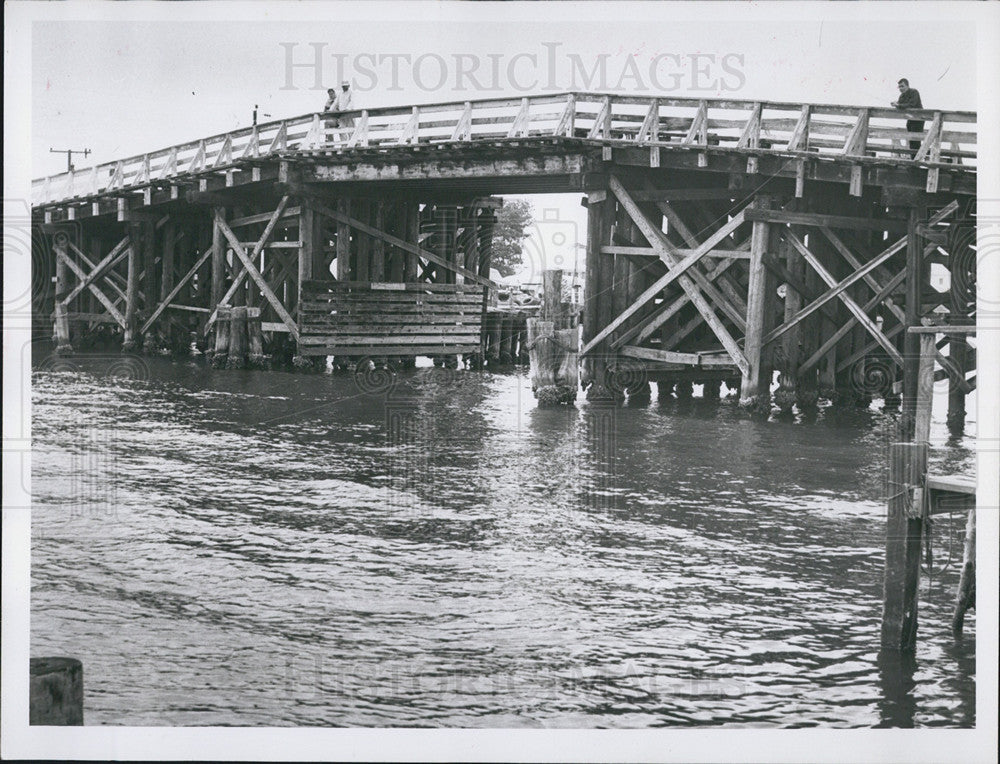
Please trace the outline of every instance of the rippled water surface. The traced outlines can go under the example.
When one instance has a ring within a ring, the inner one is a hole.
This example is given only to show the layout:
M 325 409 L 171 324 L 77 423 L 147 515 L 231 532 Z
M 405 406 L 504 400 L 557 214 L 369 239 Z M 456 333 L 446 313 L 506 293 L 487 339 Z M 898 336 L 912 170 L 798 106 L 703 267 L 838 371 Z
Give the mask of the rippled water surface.
M 822 413 L 813 421 L 748 419 L 732 403 L 669 400 L 639 407 L 537 410 L 526 374 L 495 375 L 424 368 L 402 375 L 395 390 L 364 392 L 349 375 L 214 371 L 199 363 L 76 357 L 66 369 L 44 363 L 33 372 L 32 655 L 73 655 L 84 661 L 87 724 L 543 727 L 736 726 L 974 726 L 975 613 L 968 614 L 966 641 L 955 645 L 948 631 L 957 573 L 964 517 L 937 524 L 936 576 L 922 581 L 919 651 L 911 663 L 878 659 L 884 520 L 882 470 L 890 418 L 876 412 Z M 973 466 L 972 438 L 952 440 L 935 424 L 936 462 L 967 471 Z

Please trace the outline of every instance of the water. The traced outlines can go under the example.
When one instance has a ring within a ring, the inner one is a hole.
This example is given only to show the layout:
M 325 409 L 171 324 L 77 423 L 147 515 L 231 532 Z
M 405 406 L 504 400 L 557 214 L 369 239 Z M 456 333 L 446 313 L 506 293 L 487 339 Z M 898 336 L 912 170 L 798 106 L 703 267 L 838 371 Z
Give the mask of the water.
M 431 367 L 409 372 L 389 396 L 348 376 L 213 371 L 200 364 L 108 357 L 39 364 L 33 373 L 32 655 L 74 655 L 84 662 L 87 724 L 536 727 L 759 726 L 974 726 L 976 613 L 968 614 L 965 641 L 955 645 L 949 631 L 958 561 L 922 585 L 919 651 L 910 664 L 878 657 L 884 523 L 883 468 L 891 418 L 873 412 L 821 413 L 816 421 L 747 419 L 732 402 L 670 401 L 635 408 L 537 410 L 525 374 L 455 373 Z M 973 469 L 973 439 L 948 440 L 936 422 L 934 459 L 948 468 Z M 936 566 L 960 552 L 963 518 L 939 522 Z

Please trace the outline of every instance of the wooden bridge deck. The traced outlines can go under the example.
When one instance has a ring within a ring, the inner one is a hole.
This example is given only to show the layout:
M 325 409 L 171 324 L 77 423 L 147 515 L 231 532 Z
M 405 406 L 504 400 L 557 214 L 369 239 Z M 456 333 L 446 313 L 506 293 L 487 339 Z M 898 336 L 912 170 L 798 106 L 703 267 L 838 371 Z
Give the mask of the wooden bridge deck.
M 465 181 L 464 191 L 474 190 L 475 179 L 490 179 L 491 194 L 582 190 L 597 161 L 613 159 L 619 164 L 721 172 L 744 172 L 795 178 L 798 187 L 811 179 L 848 183 L 856 196 L 869 184 L 974 195 L 977 139 L 975 112 L 923 110 L 913 111 L 855 106 L 710 99 L 628 97 L 608 94 L 564 93 L 515 99 L 506 98 L 412 106 L 354 110 L 336 115 L 311 114 L 250 127 L 83 169 L 37 179 L 32 184 L 32 205 L 48 222 L 102 214 L 175 201 L 186 194 L 276 180 L 281 163 L 303 164 L 307 179 L 352 183 L 409 183 L 416 192 L 430 183 L 449 184 Z M 907 120 L 924 120 L 927 129 L 917 134 L 906 131 Z M 919 150 L 907 148 L 910 141 L 920 141 Z

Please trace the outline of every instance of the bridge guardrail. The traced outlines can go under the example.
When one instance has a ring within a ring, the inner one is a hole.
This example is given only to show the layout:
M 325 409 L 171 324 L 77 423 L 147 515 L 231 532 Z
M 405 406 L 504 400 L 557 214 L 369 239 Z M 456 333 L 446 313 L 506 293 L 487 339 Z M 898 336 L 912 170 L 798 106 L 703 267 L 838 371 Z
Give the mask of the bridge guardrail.
M 32 182 L 32 205 L 41 206 L 134 191 L 159 183 L 180 182 L 287 152 L 358 149 L 419 144 L 546 137 L 578 138 L 607 142 L 713 150 L 738 149 L 747 152 L 809 153 L 823 158 L 868 159 L 934 169 L 953 168 L 957 164 L 976 169 L 976 112 L 927 110 L 903 111 L 890 108 L 722 99 L 662 98 L 573 92 L 516 99 L 502 98 L 310 114 L 245 128 L 88 168 L 37 179 Z M 923 132 L 908 132 L 906 122 L 924 121 Z

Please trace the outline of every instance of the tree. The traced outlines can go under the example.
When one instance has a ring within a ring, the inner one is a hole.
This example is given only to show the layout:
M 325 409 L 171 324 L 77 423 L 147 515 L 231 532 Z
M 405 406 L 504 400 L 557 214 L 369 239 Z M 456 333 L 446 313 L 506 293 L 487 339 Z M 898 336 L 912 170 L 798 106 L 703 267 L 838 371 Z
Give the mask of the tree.
M 523 244 L 528 235 L 528 228 L 533 222 L 533 205 L 525 200 L 514 199 L 506 201 L 499 211 L 493 233 L 491 265 L 503 276 L 513 275 L 522 264 Z

